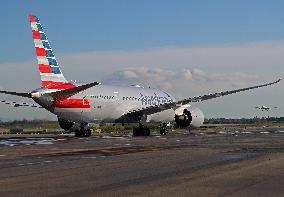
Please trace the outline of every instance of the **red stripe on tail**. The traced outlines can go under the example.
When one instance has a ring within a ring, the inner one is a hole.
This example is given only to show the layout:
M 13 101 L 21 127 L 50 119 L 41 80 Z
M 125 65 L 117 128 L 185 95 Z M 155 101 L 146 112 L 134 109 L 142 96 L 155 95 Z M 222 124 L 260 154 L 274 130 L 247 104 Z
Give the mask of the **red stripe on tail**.
M 36 22 L 36 21 L 33 15 L 30 14 L 29 16 L 30 20 L 30 22 Z
M 35 39 L 41 39 L 40 36 L 40 35 L 39 31 L 32 30 L 34 40 Z
M 36 47 L 36 55 L 39 56 L 46 56 L 46 52 L 44 48 L 40 48 Z
M 52 71 L 50 65 L 39 64 L 38 66 L 39 66 L 40 73 L 52 73 Z

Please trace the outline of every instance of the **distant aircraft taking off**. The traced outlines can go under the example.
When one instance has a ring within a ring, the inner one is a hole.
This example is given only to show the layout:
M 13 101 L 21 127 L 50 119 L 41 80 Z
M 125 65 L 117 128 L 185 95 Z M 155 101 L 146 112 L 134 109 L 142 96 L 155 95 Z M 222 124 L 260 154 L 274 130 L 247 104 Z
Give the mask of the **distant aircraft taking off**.
M 66 80 L 59 66 L 39 19 L 33 15 L 29 15 L 36 52 L 38 67 L 41 78 L 41 87 L 29 93 L 22 93 L 7 91 L 0 91 L 1 93 L 30 98 L 34 100 L 39 105 L 6 101 L 1 103 L 10 104 L 17 108 L 22 106 L 44 108 L 57 116 L 59 124 L 65 130 L 75 131 L 75 136 L 90 136 L 92 132 L 88 128 L 88 123 L 95 122 L 110 122 L 125 123 L 134 122 L 139 123 L 139 126 L 133 130 L 133 135 L 136 136 L 140 135 L 145 136 L 150 135 L 150 130 L 143 124 L 150 121 L 156 121 L 161 122 L 160 134 L 166 134 L 166 123 L 175 121 L 178 126 L 183 127 L 193 126 L 198 127 L 202 125 L 204 120 L 204 116 L 201 110 L 191 105 L 190 103 L 203 101 L 239 92 L 253 89 L 272 85 L 280 82 L 281 78 L 273 82 L 251 87 L 229 91 L 225 91 L 176 101 L 173 96 L 165 91 L 137 86 L 128 87 L 104 85 L 97 82 L 81 85 Z
M 264 111 L 268 111 L 273 108 L 269 107 L 267 107 L 263 105 L 261 106 L 256 106 L 255 108 L 263 111 L 266 110 Z M 275 109 L 277 109 L 277 107 L 272 107 Z

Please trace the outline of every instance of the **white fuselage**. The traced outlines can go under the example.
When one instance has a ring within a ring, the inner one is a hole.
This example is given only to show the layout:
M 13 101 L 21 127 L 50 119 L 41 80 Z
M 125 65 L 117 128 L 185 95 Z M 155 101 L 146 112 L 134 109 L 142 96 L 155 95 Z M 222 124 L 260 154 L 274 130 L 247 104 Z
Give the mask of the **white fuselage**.
M 111 86 L 109 85 L 98 85 L 89 89 L 79 93 L 72 97 L 67 99 L 82 99 L 83 107 L 76 107 L 71 105 L 67 107 L 64 106 L 54 107 L 49 111 L 64 119 L 76 122 L 112 122 L 116 120 L 126 113 L 135 109 L 141 109 L 150 106 L 162 104 L 175 101 L 174 97 L 172 97 L 169 93 L 159 90 L 150 88 L 134 87 Z M 147 121 L 153 120 L 154 121 L 166 121 L 168 122 L 174 120 L 174 116 L 175 114 L 174 109 L 170 109 L 159 113 L 157 113 L 147 117 Z

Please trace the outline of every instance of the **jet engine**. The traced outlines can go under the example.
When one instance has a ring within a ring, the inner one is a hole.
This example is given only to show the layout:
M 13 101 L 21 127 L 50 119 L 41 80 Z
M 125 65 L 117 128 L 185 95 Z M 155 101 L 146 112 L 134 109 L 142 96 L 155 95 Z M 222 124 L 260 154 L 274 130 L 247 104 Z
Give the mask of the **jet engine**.
M 204 115 L 202 111 L 198 108 L 190 105 L 183 105 L 175 110 L 175 121 L 177 126 L 180 127 L 189 127 L 187 126 L 199 127 L 203 124 L 204 120 Z
M 61 128 L 65 130 L 66 131 L 71 130 L 71 129 L 75 123 L 68 120 L 63 119 L 59 117 L 58 118 L 58 122 Z

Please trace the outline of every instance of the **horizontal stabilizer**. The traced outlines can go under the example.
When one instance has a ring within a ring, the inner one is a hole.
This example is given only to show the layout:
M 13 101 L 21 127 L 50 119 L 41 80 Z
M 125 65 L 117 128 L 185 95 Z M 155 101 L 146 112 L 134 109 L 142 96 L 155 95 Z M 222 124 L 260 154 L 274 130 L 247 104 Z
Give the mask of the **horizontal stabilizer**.
M 65 99 L 70 97 L 80 92 L 90 88 L 94 86 L 101 84 L 97 82 L 92 82 L 94 83 L 91 83 L 79 86 L 72 88 L 71 88 L 64 90 L 54 92 L 50 93 L 46 93 L 52 95 L 52 97 L 56 98 L 57 99 Z
M 16 92 L 4 91 L 0 91 L 0 93 L 7 94 L 11 95 L 24 97 L 31 98 L 31 94 L 29 93 L 20 93 Z

